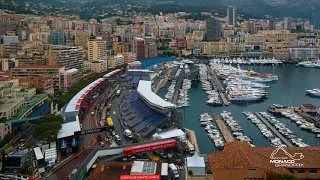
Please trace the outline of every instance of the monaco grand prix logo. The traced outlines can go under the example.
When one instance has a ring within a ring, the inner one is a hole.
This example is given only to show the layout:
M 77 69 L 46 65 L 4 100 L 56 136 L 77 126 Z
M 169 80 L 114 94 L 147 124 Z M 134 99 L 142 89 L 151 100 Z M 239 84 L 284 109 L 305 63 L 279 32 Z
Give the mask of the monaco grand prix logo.
M 294 155 L 293 155 L 288 152 L 282 147 L 279 147 L 275 149 L 270 156 L 270 162 L 271 164 L 275 164 L 275 167 L 281 167 L 279 166 L 286 167 L 302 167 L 303 165 L 303 163 L 298 162 L 304 158 L 304 155 L 301 153 L 294 153 Z

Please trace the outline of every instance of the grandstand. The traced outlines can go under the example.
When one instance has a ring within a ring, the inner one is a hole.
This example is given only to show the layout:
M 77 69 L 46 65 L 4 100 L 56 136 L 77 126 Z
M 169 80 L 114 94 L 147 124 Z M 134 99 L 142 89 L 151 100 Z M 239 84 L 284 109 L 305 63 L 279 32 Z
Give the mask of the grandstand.
M 129 87 L 137 87 L 140 80 L 150 80 L 150 76 L 149 74 L 154 72 L 152 71 L 140 69 L 129 69 L 127 72 L 127 76 L 125 82 L 126 80 L 126 85 Z
M 154 110 L 164 113 L 169 112 L 176 107 L 175 105 L 171 103 L 166 101 L 153 92 L 151 88 L 151 81 L 140 80 L 137 88 L 137 92 L 141 99 L 142 99 L 151 106 Z
M 122 104 L 121 105 L 121 111 L 122 117 L 126 126 L 130 127 L 133 131 L 142 135 L 143 136 L 147 136 L 155 132 L 155 129 L 163 124 L 168 118 L 167 116 L 152 109 L 142 100 L 138 97 L 137 91 L 133 91 L 126 96 L 125 97 Z
M 155 132 L 156 128 L 161 126 L 165 123 L 168 118 L 167 114 L 175 108 L 175 105 L 165 101 L 161 98 L 152 92 L 151 91 L 151 81 L 145 81 L 141 80 L 139 83 L 138 89 L 126 95 L 123 100 L 121 106 L 121 113 L 124 124 L 130 128 L 135 132 L 143 136 L 148 136 Z

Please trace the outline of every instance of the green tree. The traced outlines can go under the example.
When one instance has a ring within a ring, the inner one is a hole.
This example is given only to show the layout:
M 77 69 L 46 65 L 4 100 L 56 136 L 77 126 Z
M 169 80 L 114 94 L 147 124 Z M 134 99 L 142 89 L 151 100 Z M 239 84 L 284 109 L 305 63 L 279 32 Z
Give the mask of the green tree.
M 211 169 L 208 169 L 207 172 L 207 174 L 212 174 L 212 173 Z
M 188 171 L 188 175 L 193 176 L 193 172 L 194 171 L 190 170 Z
M 33 166 L 32 160 L 29 158 L 24 162 L 22 170 L 22 173 L 28 175 L 33 176 L 32 170 Z
M 63 118 L 61 116 L 57 116 L 50 114 L 49 115 L 45 115 L 40 118 L 33 133 L 33 137 L 34 137 L 39 140 L 49 140 L 52 138 L 56 137 L 62 126 L 61 123 L 63 122 Z
M 15 135 L 12 131 L 12 133 L 7 134 L 4 138 L 0 143 L 0 147 L 3 147 L 4 146 L 12 140 L 15 136 Z

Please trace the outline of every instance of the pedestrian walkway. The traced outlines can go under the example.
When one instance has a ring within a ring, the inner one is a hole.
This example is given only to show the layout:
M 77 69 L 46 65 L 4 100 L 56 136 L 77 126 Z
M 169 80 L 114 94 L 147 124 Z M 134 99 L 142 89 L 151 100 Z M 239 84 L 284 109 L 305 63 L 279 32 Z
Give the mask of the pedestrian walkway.
M 269 129 L 283 142 L 289 147 L 293 147 L 292 143 L 288 141 L 285 137 L 283 137 L 277 129 L 273 126 L 259 113 L 255 113 L 255 114 Z
M 230 132 L 223 121 L 221 119 L 218 114 L 214 114 L 214 118 L 224 138 L 227 143 L 229 142 L 233 142 L 234 140 L 234 139 Z
M 186 130 L 189 134 L 190 135 L 189 139 L 190 139 L 192 144 L 195 146 L 195 150 L 197 154 L 198 152 L 198 155 L 200 151 L 198 145 L 196 135 L 194 131 L 189 129 L 186 129 Z

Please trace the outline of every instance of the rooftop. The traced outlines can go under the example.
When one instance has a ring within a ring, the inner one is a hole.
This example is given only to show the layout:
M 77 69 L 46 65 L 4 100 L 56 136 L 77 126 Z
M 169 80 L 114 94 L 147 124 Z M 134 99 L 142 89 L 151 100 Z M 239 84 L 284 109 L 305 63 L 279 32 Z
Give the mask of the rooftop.
M 151 81 L 140 80 L 137 89 L 137 91 L 141 97 L 142 95 L 143 97 L 148 103 L 161 109 L 166 108 L 174 108 L 175 106 L 175 105 L 171 103 L 166 101 L 160 97 L 156 94 L 152 92 L 151 85 Z
M 320 147 L 287 147 L 280 151 L 274 151 L 277 149 L 273 147 L 251 147 L 248 143 L 244 142 L 238 142 L 234 142 L 226 143 L 224 151 L 213 153 L 208 155 L 209 160 L 208 164 L 212 171 L 221 169 L 228 170 L 234 169 L 255 168 L 259 168 L 264 169 L 268 171 L 280 173 L 290 173 L 286 167 L 279 167 L 275 168 L 275 165 L 270 163 L 271 158 L 269 157 L 275 152 L 277 153 L 272 157 L 279 157 L 279 159 L 286 157 L 287 159 L 288 155 L 286 152 L 293 156 L 298 155 L 299 152 L 305 157 L 300 160 L 297 160 L 294 162 L 303 164 L 303 168 L 320 168 Z M 295 168 L 294 166 L 289 168 Z
M 317 107 L 311 104 L 309 104 L 305 103 L 307 104 L 301 104 L 301 106 L 305 107 L 303 108 L 313 109 L 317 109 Z
M 79 131 L 81 131 L 80 126 L 79 120 L 78 116 L 76 116 L 76 120 L 75 121 L 62 124 L 62 128 L 61 129 L 58 133 L 57 137 L 58 139 L 61 138 L 72 136 L 74 135 L 74 132 Z
M 33 108 L 34 105 L 43 100 L 47 98 L 49 96 L 46 94 L 40 94 L 33 96 L 31 101 L 33 102 L 27 105 L 22 106 L 19 110 L 17 115 L 16 119 L 20 119 L 25 113 L 26 112 L 31 108 Z
M 132 165 L 133 167 L 133 162 L 109 162 L 107 163 L 98 163 L 89 176 L 88 179 L 93 180 L 99 180 L 103 179 L 112 180 L 119 180 L 121 175 L 130 175 L 131 169 Z
M 23 66 L 18 66 L 12 69 L 59 69 L 64 67 L 62 66 L 58 66 L 42 65 L 21 65 Z

